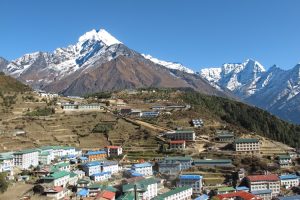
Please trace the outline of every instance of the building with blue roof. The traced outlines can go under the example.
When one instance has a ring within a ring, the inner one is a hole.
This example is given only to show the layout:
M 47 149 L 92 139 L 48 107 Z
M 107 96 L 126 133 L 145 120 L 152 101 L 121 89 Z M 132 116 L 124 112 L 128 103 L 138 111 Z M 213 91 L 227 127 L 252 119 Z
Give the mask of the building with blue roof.
M 81 188 L 81 190 L 77 192 L 77 196 L 83 197 L 87 197 L 89 193 L 88 189 L 83 188 L 82 190 Z
M 99 173 L 93 174 L 91 177 L 91 179 L 95 181 L 95 182 L 99 182 L 109 180 L 107 179 L 111 178 L 111 174 L 113 173 L 109 172 L 101 172 Z
M 103 150 L 100 150 L 96 151 L 89 151 L 83 155 L 88 158 L 89 161 L 101 160 L 106 158 L 107 156 L 107 152 Z
M 249 192 L 250 189 L 248 187 L 244 186 L 242 186 L 234 188 L 237 190 L 235 191 L 242 191 Z
M 82 170 L 85 172 L 86 176 L 90 176 L 94 174 L 102 172 L 101 171 L 101 162 L 97 161 L 93 161 L 95 162 L 90 162 L 83 165 L 82 166 Z
M 259 190 L 251 191 L 251 193 L 263 199 L 272 199 L 272 190 L 268 189 L 264 190 Z
M 279 176 L 280 180 L 280 183 L 281 187 L 289 188 L 299 186 L 299 179 L 300 177 L 294 174 L 286 174 L 288 175 L 283 175 Z
M 102 163 L 101 166 L 101 171 L 106 172 L 112 172 L 110 173 L 114 174 L 119 172 L 119 165 L 117 161 L 106 161 Z
M 151 164 L 147 162 L 143 163 L 137 164 L 133 164 L 131 168 L 132 170 L 138 172 L 136 173 L 143 174 L 145 176 L 151 176 L 153 175 L 152 164 Z
M 299 200 L 300 199 L 300 195 L 295 195 L 293 196 L 278 197 L 274 199 L 276 200 Z
M 203 176 L 194 174 L 187 174 L 183 175 L 180 175 L 179 178 L 179 182 L 177 183 L 177 187 L 183 187 L 188 186 L 193 188 L 193 193 L 200 194 L 202 189 L 203 183 L 202 185 Z
M 209 198 L 209 196 L 205 194 L 203 194 L 199 196 L 194 199 L 195 200 L 208 200 Z

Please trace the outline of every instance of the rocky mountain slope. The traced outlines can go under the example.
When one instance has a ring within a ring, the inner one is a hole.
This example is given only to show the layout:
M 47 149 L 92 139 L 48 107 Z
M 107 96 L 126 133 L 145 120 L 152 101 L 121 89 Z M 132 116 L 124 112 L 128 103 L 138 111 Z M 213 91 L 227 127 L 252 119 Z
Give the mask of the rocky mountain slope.
M 0 94 L 2 94 L 2 92 L 21 92 L 30 91 L 31 89 L 26 85 L 9 76 L 4 75 L 3 72 L 0 72 Z
M 18 79 L 34 88 L 43 89 L 47 91 L 56 92 L 68 95 L 81 95 L 93 92 L 131 88 L 137 88 L 153 86 L 156 87 L 189 87 L 207 94 L 224 95 L 224 93 L 215 89 L 203 79 L 193 73 L 193 71 L 177 63 L 165 62 L 152 57 L 141 54 L 127 47 L 103 29 L 98 31 L 93 30 L 82 35 L 76 45 L 71 45 L 65 48 L 58 48 L 53 53 L 41 52 L 37 52 L 25 55 L 9 63 L 5 63 L 0 69 L 6 73 Z
M 200 73 L 202 77 L 209 81 L 211 85 L 221 90 L 229 90 L 242 99 L 247 102 L 269 111 L 286 120 L 296 123 L 300 123 L 300 93 L 300 64 L 296 65 L 293 69 L 287 70 L 283 70 L 275 66 L 266 71 L 264 67 L 259 62 L 252 60 L 248 60 L 243 63 L 235 64 L 225 64 L 217 69 L 216 67 L 210 68 L 202 69 Z

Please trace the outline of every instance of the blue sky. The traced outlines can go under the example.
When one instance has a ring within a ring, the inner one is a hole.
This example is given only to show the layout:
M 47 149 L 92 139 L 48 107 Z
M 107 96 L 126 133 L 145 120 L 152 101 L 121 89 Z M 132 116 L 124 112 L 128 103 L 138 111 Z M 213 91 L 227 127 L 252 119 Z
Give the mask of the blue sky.
M 299 13 L 300 1 L 296 0 L 191 0 L 88 0 L 84 1 L 74 0 L 0 0 L 0 56 L 10 60 L 21 56 L 26 53 L 37 51 L 52 51 L 58 47 L 62 47 L 75 43 L 80 35 L 92 29 L 104 28 L 129 47 L 143 53 L 150 54 L 160 59 L 179 62 L 197 71 L 202 67 L 211 66 L 218 66 L 227 62 L 242 62 L 249 57 L 258 60 L 267 68 L 274 64 L 286 69 L 290 68 L 300 62 L 300 17 Z

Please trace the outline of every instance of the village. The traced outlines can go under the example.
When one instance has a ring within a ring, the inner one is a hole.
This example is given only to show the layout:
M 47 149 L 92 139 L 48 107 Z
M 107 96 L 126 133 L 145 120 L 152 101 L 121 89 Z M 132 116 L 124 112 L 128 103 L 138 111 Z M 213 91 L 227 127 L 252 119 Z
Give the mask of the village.
M 144 143 L 135 144 L 135 138 L 121 143 L 122 135 L 115 136 L 108 134 L 115 129 L 110 121 L 105 124 L 97 124 L 93 130 L 105 134 L 109 145 L 104 145 L 99 141 L 95 141 L 93 147 L 86 146 L 82 147 L 70 144 L 58 145 L 37 145 L 33 148 L 24 148 L 14 151 L 9 151 L 6 147 L 0 155 L 0 172 L 4 172 L 7 181 L 14 185 L 22 184 L 30 186 L 30 190 L 26 191 L 19 199 L 64 199 L 139 200 L 185 200 L 190 199 L 205 200 L 209 199 L 220 200 L 242 199 L 247 200 L 285 200 L 299 198 L 300 164 L 298 150 L 255 134 L 244 134 L 223 126 L 215 125 L 202 117 L 188 116 L 189 120 L 172 124 L 167 127 L 163 119 L 182 114 L 193 109 L 191 105 L 180 102 L 152 101 L 148 99 L 139 100 L 141 95 L 154 96 L 158 95 L 155 90 L 141 91 L 124 91 L 116 97 L 111 97 L 89 101 L 80 97 L 61 97 L 56 94 L 50 94 L 37 90 L 36 95 L 50 100 L 56 98 L 55 112 L 70 115 L 80 113 L 101 113 L 105 115 L 111 115 L 139 127 L 144 127 L 145 136 Z M 17 137 L 28 134 L 23 130 L 18 129 L 13 134 Z M 206 129 L 210 130 L 210 134 L 203 134 Z M 157 118 L 162 120 L 156 123 Z

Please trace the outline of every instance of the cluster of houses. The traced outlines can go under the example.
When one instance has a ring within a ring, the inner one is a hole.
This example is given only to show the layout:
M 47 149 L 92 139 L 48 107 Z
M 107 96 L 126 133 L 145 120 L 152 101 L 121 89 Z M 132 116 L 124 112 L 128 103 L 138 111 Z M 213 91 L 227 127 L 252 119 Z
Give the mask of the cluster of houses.
M 103 199 L 112 200 L 116 199 L 125 200 L 145 199 L 162 200 L 175 200 L 198 199 L 204 200 L 212 198 L 223 200 L 233 199 L 256 200 L 270 200 L 273 198 L 283 199 L 280 195 L 282 188 L 288 189 L 294 187 L 298 187 L 300 178 L 297 174 L 285 174 L 279 175 L 275 174 L 251 175 L 246 175 L 245 171 L 241 170 L 237 172 L 238 176 L 239 185 L 235 187 L 228 185 L 218 186 L 213 189 L 205 185 L 205 175 L 189 172 L 191 168 L 200 167 L 207 167 L 211 168 L 220 167 L 230 168 L 234 167 L 231 159 L 199 159 L 188 156 L 167 156 L 162 159 L 149 162 L 133 163 L 130 165 L 122 163 L 122 158 L 123 151 L 121 146 L 107 146 L 103 149 L 82 151 L 82 150 L 74 147 L 64 146 L 44 146 L 39 148 L 3 153 L 0 154 L 0 172 L 8 172 L 7 178 L 12 179 L 16 177 L 14 173 L 16 169 L 31 171 L 34 176 L 38 178 L 38 186 L 43 188 L 42 193 L 51 199 L 67 199 L 72 195 L 82 199 Z M 257 140 L 235 139 L 233 143 L 237 145 L 236 149 L 243 149 L 257 151 Z M 171 137 L 182 139 L 189 141 L 194 139 L 194 133 L 189 131 L 171 132 L 170 134 L 176 134 Z M 278 157 L 278 162 L 286 165 L 291 159 L 282 155 Z M 178 145 L 171 148 L 183 148 L 181 140 L 174 140 L 171 145 Z M 165 183 L 170 181 L 164 177 L 174 177 L 170 179 L 175 181 L 171 187 L 165 187 Z M 19 177 L 18 180 L 24 180 L 24 177 Z

